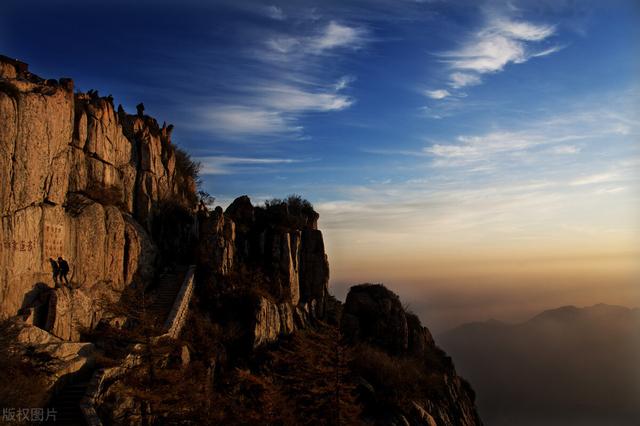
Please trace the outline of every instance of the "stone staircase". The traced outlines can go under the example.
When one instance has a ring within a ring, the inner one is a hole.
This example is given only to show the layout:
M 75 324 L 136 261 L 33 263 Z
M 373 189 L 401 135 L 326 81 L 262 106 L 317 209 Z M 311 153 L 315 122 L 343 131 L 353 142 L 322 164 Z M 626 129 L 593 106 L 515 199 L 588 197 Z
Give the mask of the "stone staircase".
M 150 316 L 156 320 L 157 324 L 162 328 L 173 306 L 183 281 L 186 270 L 186 268 L 177 268 L 173 271 L 164 273 L 160 276 L 155 285 L 150 291 L 151 300 L 148 309 Z
M 90 369 L 75 376 L 56 393 L 50 403 L 48 409 L 55 410 L 55 416 L 51 416 L 50 420 L 42 424 L 77 426 L 87 426 L 86 422 L 80 407 L 81 401 L 86 394 L 92 376 L 95 371 Z M 155 319 L 156 326 L 162 328 L 171 311 L 182 285 L 187 269 L 186 267 L 179 267 L 171 271 L 163 273 L 149 291 L 150 295 L 148 310 L 150 317 Z

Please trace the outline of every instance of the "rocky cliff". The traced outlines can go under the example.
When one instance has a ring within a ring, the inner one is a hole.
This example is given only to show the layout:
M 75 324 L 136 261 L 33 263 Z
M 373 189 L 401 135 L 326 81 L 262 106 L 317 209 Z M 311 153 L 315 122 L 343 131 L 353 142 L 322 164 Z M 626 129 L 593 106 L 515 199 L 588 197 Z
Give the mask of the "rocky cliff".
M 195 183 L 188 170 L 180 169 L 180 153 L 170 142 L 171 127 L 159 126 L 155 120 L 143 114 L 129 115 L 120 107 L 115 111 L 112 98 L 99 96 L 96 92 L 76 93 L 71 79 L 45 80 L 29 72 L 26 64 L 3 57 L 0 61 L 0 218 L 0 318 L 41 309 L 41 324 L 63 339 L 77 339 L 79 328 L 94 325 L 100 316 L 100 308 L 93 302 L 116 296 L 133 282 L 147 282 L 153 274 L 154 261 L 158 253 L 158 242 L 163 240 L 162 230 L 158 230 L 158 208 L 164 203 L 176 203 L 189 207 L 194 203 Z M 54 290 L 49 258 L 65 257 L 71 267 L 69 277 L 73 291 Z M 47 291 L 52 296 L 43 300 L 42 291 Z M 32 320 L 38 321 L 34 312 Z
M 349 344 L 358 347 L 353 364 L 360 377 L 362 397 L 365 407 L 365 415 L 375 424 L 408 424 L 454 426 L 470 426 L 482 424 L 474 406 L 475 395 L 469 384 L 457 374 L 452 361 L 435 343 L 428 329 L 422 325 L 418 317 L 405 311 L 398 296 L 380 284 L 362 284 L 351 288 L 344 304 L 340 328 L 344 338 Z
M 319 215 L 308 202 L 297 195 L 256 206 L 244 195 L 225 208 L 211 210 L 200 201 L 196 192 L 197 165 L 170 141 L 172 126 L 160 125 L 139 104 L 137 114 L 127 114 L 121 106 L 115 108 L 111 97 L 100 97 L 97 92 L 75 93 L 71 79 L 45 80 L 31 73 L 24 63 L 0 56 L 0 207 L 2 240 L 0 246 L 0 318 L 14 317 L 12 344 L 0 345 L 0 367 L 6 365 L 23 384 L 29 381 L 20 372 L 25 359 L 51 357 L 59 361 L 33 364 L 41 381 L 44 399 L 50 397 L 52 388 L 63 389 L 52 404 L 64 397 L 65 382 L 91 372 L 84 409 L 111 424 L 284 424 L 479 425 L 470 386 L 457 375 L 450 359 L 438 348 L 417 317 L 404 310 L 397 296 L 379 284 L 353 287 L 344 305 L 328 293 L 329 267 L 322 233 L 318 228 Z M 49 259 L 61 256 L 71 264 L 70 286 L 54 286 Z M 179 307 L 182 330 L 168 337 L 162 324 Z M 192 267 L 184 280 L 186 265 L 196 264 L 195 282 Z M 78 343 L 81 335 L 91 342 Z
M 321 231 L 317 229 L 318 214 L 309 205 L 302 209 L 303 200 L 293 196 L 286 200 L 278 200 L 266 206 L 254 206 L 246 195 L 233 200 L 224 213 L 220 207 L 211 212 L 200 212 L 199 260 L 201 267 L 215 284 L 208 294 L 233 294 L 242 291 L 251 293 L 246 302 L 255 308 L 248 326 L 252 331 L 253 346 L 275 341 L 279 336 L 289 334 L 297 328 L 304 327 L 312 319 L 324 317 L 328 294 L 329 266 Z M 252 275 L 250 279 L 246 277 L 248 273 Z

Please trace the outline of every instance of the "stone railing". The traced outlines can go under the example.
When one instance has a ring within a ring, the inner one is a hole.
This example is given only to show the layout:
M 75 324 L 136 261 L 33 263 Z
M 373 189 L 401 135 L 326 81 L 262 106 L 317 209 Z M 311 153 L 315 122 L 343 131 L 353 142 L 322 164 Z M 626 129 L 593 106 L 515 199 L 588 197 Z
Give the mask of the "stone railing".
M 95 408 L 95 404 L 98 396 L 101 392 L 104 384 L 107 380 L 112 380 L 123 374 L 127 369 L 139 363 L 139 357 L 130 352 L 120 366 L 97 370 L 92 377 L 85 394 L 80 404 L 80 408 L 83 414 L 85 421 L 88 426 L 103 426 Z M 164 327 L 165 333 L 153 339 L 160 339 L 164 337 L 169 337 L 175 340 L 179 335 L 187 318 L 189 305 L 193 294 L 195 273 L 195 266 L 193 265 L 188 268 L 180 290 L 177 295 L 172 308 L 165 322 Z
M 186 320 L 188 313 L 189 305 L 193 294 L 195 271 L 195 266 L 191 265 L 187 271 L 182 285 L 175 300 L 172 308 L 168 316 L 164 325 L 166 332 L 161 337 L 167 336 L 176 339 L 179 335 Z

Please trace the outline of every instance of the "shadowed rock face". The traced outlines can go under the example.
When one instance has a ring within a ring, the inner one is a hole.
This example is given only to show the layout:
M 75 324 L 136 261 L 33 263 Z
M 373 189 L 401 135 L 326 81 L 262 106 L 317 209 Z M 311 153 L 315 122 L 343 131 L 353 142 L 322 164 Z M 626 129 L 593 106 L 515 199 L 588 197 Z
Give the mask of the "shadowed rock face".
M 398 296 L 380 284 L 362 284 L 350 288 L 343 309 L 340 328 L 343 338 L 352 345 L 361 348 L 359 353 L 365 360 L 357 358 L 353 361 L 355 366 L 386 358 L 377 354 L 376 349 L 390 355 L 390 361 L 378 365 L 389 370 L 383 373 L 395 378 L 394 389 L 388 389 L 388 383 L 376 383 L 382 375 L 376 371 L 367 371 L 365 366 L 362 379 L 367 390 L 364 394 L 365 408 L 376 424 L 392 424 L 447 425 L 482 425 L 474 404 L 475 396 L 468 383 L 457 375 L 451 359 L 436 346 L 428 329 L 422 326 L 418 317 L 405 311 Z M 402 395 L 391 402 L 384 398 L 389 391 Z M 412 389 L 408 395 L 403 386 Z M 396 378 L 408 374 L 408 378 Z
M 303 217 L 292 217 L 285 203 L 267 208 L 253 206 L 248 196 L 241 196 L 232 202 L 224 213 L 219 209 L 202 216 L 200 223 L 199 262 L 208 270 L 227 277 L 242 268 L 260 272 L 265 279 L 268 295 L 263 294 L 257 303 L 253 328 L 255 345 L 276 340 L 279 335 L 292 333 L 296 325 L 304 325 L 308 319 L 323 315 L 328 293 L 329 268 L 321 231 L 316 230 L 318 215 L 315 211 Z
M 2 217 L 0 228 L 0 317 L 15 315 L 24 305 L 26 296 L 38 282 L 53 286 L 49 257 L 63 256 L 71 266 L 69 277 L 75 288 L 70 295 L 52 298 L 59 301 L 68 299 L 94 313 L 99 308 L 92 302 L 104 293 L 117 293 L 136 280 L 145 282 L 153 271 L 156 248 L 154 230 L 154 209 L 165 200 L 171 199 L 187 205 L 195 188 L 192 178 L 181 173 L 176 166 L 176 155 L 166 127 L 161 128 L 151 117 L 127 115 L 121 108 L 116 113 L 111 97 L 100 97 L 94 92 L 74 94 L 72 80 L 44 80 L 30 73 L 26 64 L 1 57 L 0 62 L 0 206 Z M 67 317 L 60 312 L 51 330 L 66 330 L 61 337 L 67 339 L 77 335 L 71 324 L 60 324 L 59 319 Z M 91 322 L 96 318 L 83 318 L 83 322 Z
M 409 333 L 406 313 L 401 304 L 399 297 L 382 285 L 378 284 L 362 284 L 351 288 L 346 299 L 342 316 L 342 334 L 350 342 L 364 342 L 380 348 L 391 354 L 398 355 L 407 353 Z
M 422 325 L 418 317 L 414 314 L 405 312 L 398 296 L 380 284 L 363 284 L 352 287 L 349 292 L 343 310 L 341 323 L 342 333 L 345 339 L 352 342 L 363 342 L 380 348 L 391 354 L 398 355 L 404 355 L 423 356 L 428 349 L 435 346 L 433 339 L 428 329 Z

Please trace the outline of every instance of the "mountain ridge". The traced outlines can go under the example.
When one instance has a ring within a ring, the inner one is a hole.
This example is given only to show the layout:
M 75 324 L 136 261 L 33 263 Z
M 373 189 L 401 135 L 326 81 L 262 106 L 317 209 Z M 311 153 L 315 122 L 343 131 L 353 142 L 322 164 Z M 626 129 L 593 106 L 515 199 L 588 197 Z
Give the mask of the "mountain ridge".
M 640 393 L 640 376 L 634 375 L 637 370 L 636 361 L 640 355 L 640 309 L 606 304 L 597 304 L 581 308 L 569 305 L 544 311 L 523 322 L 514 324 L 481 322 L 466 324 L 439 335 L 437 340 L 454 359 L 461 374 L 470 379 L 478 393 L 478 406 L 483 419 L 490 425 L 580 424 L 591 425 L 604 424 L 633 425 L 640 414 L 636 398 Z
M 640 307 L 630 307 L 619 305 L 615 305 L 604 303 L 596 303 L 596 304 L 580 307 L 573 305 L 565 305 L 554 308 L 547 309 L 525 320 L 517 322 L 505 321 L 493 318 L 482 321 L 473 321 L 461 324 L 450 329 L 440 332 L 437 336 L 444 336 L 455 332 L 460 329 L 488 326 L 504 326 L 508 327 L 513 326 L 519 326 L 547 318 L 553 318 L 556 313 L 561 315 L 569 311 L 571 312 L 599 310 L 603 308 L 607 309 L 611 308 L 619 312 L 640 312 Z

